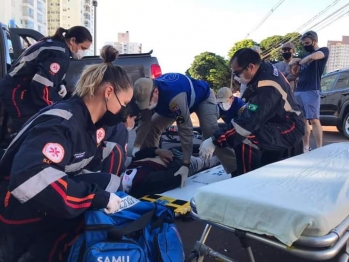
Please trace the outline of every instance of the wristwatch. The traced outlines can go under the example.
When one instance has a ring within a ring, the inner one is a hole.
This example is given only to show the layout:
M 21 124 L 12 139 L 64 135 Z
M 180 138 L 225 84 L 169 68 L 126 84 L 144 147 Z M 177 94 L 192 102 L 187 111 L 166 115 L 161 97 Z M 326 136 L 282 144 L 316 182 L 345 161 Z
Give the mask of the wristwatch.
M 182 163 L 182 166 L 185 166 L 189 168 L 190 167 L 190 163 Z

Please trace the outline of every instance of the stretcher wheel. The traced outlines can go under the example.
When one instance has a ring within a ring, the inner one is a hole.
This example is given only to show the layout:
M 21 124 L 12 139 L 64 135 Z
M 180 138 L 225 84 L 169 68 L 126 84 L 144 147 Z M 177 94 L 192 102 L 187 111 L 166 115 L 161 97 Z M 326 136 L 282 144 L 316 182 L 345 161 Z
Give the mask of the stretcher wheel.
M 197 262 L 199 258 L 199 253 L 196 251 L 192 251 L 189 256 L 185 259 L 185 262 Z

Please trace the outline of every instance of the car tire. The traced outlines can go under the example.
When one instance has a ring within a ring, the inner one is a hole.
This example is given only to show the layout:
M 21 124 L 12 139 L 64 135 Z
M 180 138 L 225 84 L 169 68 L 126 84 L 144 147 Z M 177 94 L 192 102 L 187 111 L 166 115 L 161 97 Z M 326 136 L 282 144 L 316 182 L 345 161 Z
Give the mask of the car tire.
M 349 112 L 344 118 L 342 124 L 342 131 L 345 137 L 349 139 Z

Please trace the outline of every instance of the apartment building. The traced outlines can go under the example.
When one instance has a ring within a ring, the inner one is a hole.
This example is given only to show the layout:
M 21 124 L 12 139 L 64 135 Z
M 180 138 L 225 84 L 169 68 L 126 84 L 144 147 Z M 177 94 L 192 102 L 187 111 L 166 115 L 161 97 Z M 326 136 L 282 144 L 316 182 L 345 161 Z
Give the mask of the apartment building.
M 105 42 L 106 45 L 112 45 L 118 50 L 120 54 L 131 54 L 142 53 L 142 44 L 140 43 L 134 42 L 130 42 L 130 36 L 129 31 L 124 32 L 126 33 L 118 33 L 118 41 L 116 42 L 108 41 L 110 42 Z
M 34 29 L 40 32 L 44 35 L 47 35 L 47 14 L 46 16 L 47 8 L 47 4 L 46 0 L 4 0 L 1 5 L 0 12 L 0 21 L 6 24 L 12 19 L 17 26 L 27 28 Z
M 328 41 L 327 45 L 329 49 L 330 53 L 329 58 L 327 64 L 327 72 L 330 72 L 335 70 L 349 67 L 349 36 L 343 36 L 341 41 Z
M 94 15 L 93 0 L 47 0 L 48 30 L 48 35 L 53 35 L 59 26 L 67 29 L 74 26 L 79 25 L 85 26 L 89 30 L 93 37 L 94 33 Z M 93 55 L 94 46 L 95 40 L 91 46 L 91 48 L 84 55 Z

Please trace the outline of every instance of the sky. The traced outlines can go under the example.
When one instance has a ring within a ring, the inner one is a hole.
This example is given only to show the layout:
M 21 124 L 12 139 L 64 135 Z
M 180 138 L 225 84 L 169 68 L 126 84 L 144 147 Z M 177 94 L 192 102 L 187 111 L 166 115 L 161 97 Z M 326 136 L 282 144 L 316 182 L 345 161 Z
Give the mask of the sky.
M 244 39 L 280 0 L 148 0 L 99 0 L 97 10 L 97 51 L 108 41 L 117 41 L 117 33 L 129 31 L 130 41 L 142 43 L 143 52 L 153 51 L 152 55 L 157 57 L 163 73 L 175 72 L 184 73 L 191 65 L 196 55 L 207 51 L 226 57 L 229 50 L 236 42 Z M 259 28 L 248 36 L 258 43 L 265 38 L 274 35 L 283 35 L 295 31 L 335 1 L 332 0 L 285 0 Z M 326 46 L 328 40 L 341 40 L 343 35 L 349 35 L 349 18 L 348 14 L 319 31 L 323 24 L 314 25 L 349 2 L 348 0 L 338 0 L 340 1 L 317 19 L 299 32 L 303 33 L 307 30 L 314 29 L 318 32 L 320 46 Z

